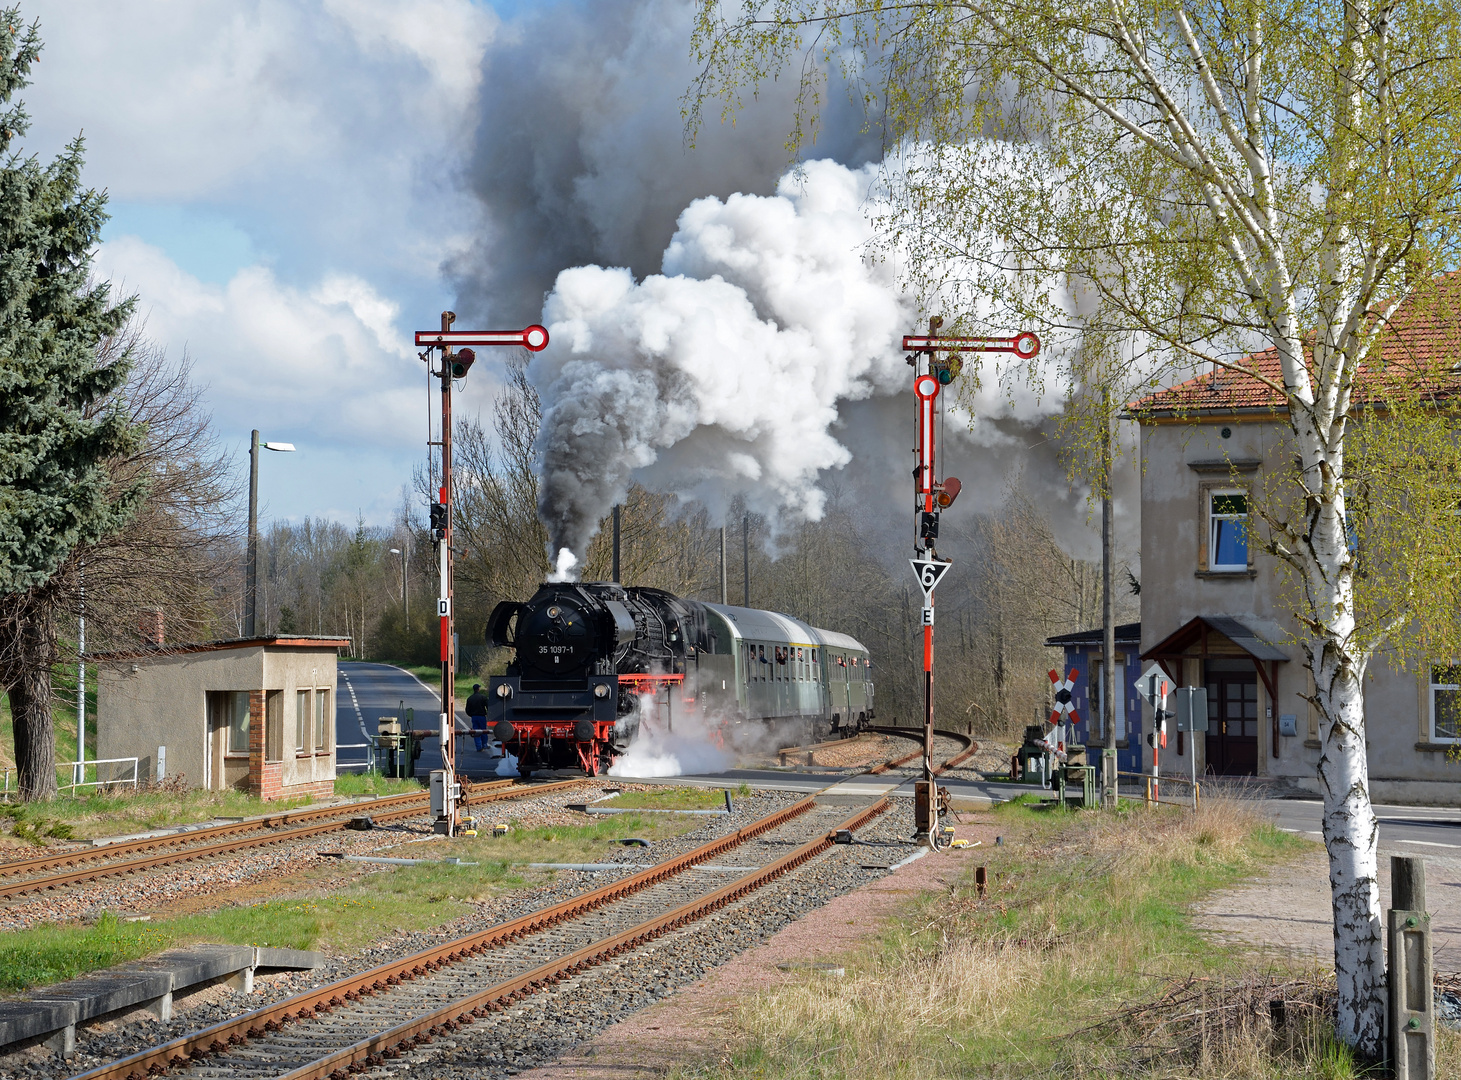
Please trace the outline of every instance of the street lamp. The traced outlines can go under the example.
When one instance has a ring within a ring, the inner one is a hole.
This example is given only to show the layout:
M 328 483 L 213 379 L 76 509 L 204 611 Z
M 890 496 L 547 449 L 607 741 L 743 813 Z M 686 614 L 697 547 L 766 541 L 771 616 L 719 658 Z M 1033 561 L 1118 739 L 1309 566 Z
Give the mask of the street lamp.
M 389 553 L 400 555 L 402 564 L 401 577 L 402 584 L 401 588 L 405 623 L 405 630 L 409 635 L 409 605 L 407 587 L 407 576 L 406 555 L 403 549 L 391 548 Z
M 247 639 L 256 636 L 257 584 L 257 517 L 259 452 L 261 448 L 278 452 L 294 452 L 294 444 L 279 442 L 260 442 L 260 432 L 255 428 L 251 434 L 249 499 L 244 634 Z

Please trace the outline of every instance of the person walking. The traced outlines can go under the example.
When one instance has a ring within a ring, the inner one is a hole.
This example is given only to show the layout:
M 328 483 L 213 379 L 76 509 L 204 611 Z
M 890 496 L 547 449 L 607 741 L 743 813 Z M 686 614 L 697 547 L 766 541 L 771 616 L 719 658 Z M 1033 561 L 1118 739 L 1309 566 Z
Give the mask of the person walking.
M 477 752 L 481 752 L 484 748 L 484 741 L 486 737 L 486 717 L 489 700 L 488 695 L 482 691 L 480 684 L 473 684 L 473 692 L 468 698 L 465 705 L 465 711 L 471 725 Z

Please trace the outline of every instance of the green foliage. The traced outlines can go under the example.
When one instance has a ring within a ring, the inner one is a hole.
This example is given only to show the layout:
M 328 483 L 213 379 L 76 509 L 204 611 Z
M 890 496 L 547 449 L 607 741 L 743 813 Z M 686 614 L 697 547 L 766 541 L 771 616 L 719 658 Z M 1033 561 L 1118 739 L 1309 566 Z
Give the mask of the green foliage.
M 389 795 L 421 791 L 423 786 L 417 779 L 386 778 L 381 772 L 358 772 L 343 772 L 336 776 L 334 791 L 338 796 Z
M 74 548 L 120 529 L 135 513 L 143 493 L 140 483 L 118 491 L 107 469 L 107 461 L 136 447 L 141 434 L 118 408 L 92 414 L 92 406 L 120 388 L 129 372 L 129 356 L 101 364 L 96 351 L 102 340 L 117 333 L 133 309 L 132 300 L 112 304 L 110 285 L 91 281 L 92 255 L 105 219 L 105 194 L 81 185 L 83 141 L 78 137 L 48 166 L 34 158 L 10 157 L 0 169 L 0 593 L 20 593 L 46 583 Z M 13 7 L 0 15 L 0 104 L 10 105 L 13 93 L 24 86 L 41 45 L 34 25 L 17 37 L 20 11 Z M 0 148 L 27 130 L 28 119 L 18 103 L 0 115 Z
M 0 942 L 0 991 L 16 991 L 69 979 L 86 972 L 140 958 L 165 948 L 172 943 L 173 937 L 168 931 L 147 923 L 125 923 L 106 912 L 91 926 L 43 926 L 28 930 L 8 932 Z
M 409 630 L 406 625 L 406 614 L 403 604 L 394 601 L 384 606 L 369 641 L 372 656 L 411 666 L 425 667 L 439 657 L 440 643 L 439 624 L 432 609 L 424 602 L 418 604 L 411 614 Z M 468 639 L 467 629 L 463 628 L 461 636 L 464 642 Z

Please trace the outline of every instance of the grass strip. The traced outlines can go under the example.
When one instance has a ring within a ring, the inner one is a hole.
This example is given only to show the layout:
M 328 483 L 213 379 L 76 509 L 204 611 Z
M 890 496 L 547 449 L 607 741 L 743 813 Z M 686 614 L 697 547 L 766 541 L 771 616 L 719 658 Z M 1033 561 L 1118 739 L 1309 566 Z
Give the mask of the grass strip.
M 925 895 L 871 944 L 844 960 L 845 979 L 808 974 L 751 998 L 737 1009 L 740 1044 L 720 1063 L 687 1075 L 831 1080 L 874 1076 L 914 1080 L 941 1077 L 1120 1076 L 1339 1080 L 1359 1073 L 1346 1051 L 1336 1045 L 1322 1008 L 1327 977 L 1310 962 L 1252 954 L 1219 944 L 1193 927 L 1189 907 L 1204 896 L 1313 850 L 1312 843 L 1281 831 L 1236 802 L 1214 799 L 1198 812 L 1133 805 L 1115 814 L 1041 811 L 1026 805 L 1001 806 L 994 817 L 1008 843 L 984 854 L 991 883 L 988 897 L 978 897 L 972 880 L 947 893 Z M 1279 1036 L 1252 1016 L 1269 1012 L 1264 987 L 1301 987 L 1317 1004 Z M 1461 1075 L 1459 1040 L 1447 1032 L 1437 1075 Z M 1247 1008 L 1230 1007 L 1245 987 Z

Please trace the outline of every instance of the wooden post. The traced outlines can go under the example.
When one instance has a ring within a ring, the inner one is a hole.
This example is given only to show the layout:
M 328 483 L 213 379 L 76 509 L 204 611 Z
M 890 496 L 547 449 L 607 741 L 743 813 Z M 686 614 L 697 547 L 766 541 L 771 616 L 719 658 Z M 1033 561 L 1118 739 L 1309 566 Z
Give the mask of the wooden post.
M 1435 1031 L 1432 946 L 1429 917 L 1425 910 L 1425 886 L 1424 859 L 1418 857 L 1392 856 L 1391 891 L 1392 904 L 1388 916 L 1389 963 L 1388 968 L 1390 1045 L 1393 1074 L 1396 1080 L 1433 1080 L 1435 1073 Z

